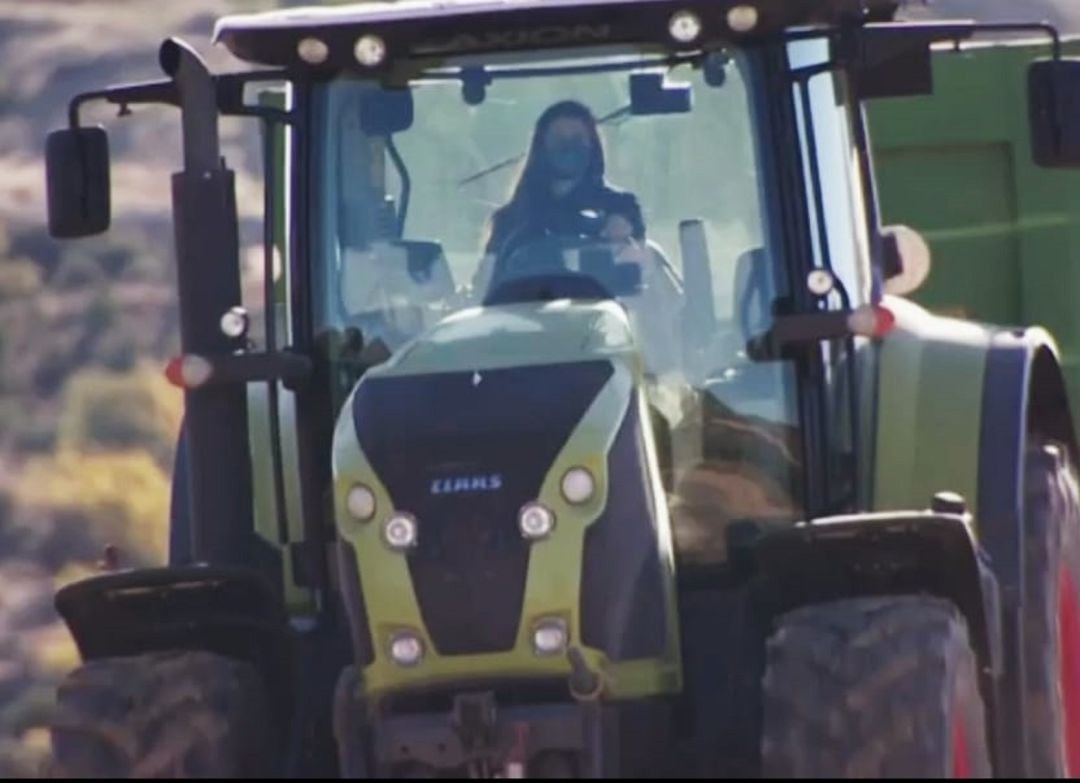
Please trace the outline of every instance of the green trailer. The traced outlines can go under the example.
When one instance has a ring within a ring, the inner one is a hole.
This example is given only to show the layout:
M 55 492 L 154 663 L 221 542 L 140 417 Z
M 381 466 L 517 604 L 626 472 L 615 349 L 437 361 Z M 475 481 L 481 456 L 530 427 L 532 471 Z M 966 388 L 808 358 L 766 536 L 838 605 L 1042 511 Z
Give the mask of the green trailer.
M 933 261 L 929 276 L 912 298 L 932 311 L 982 322 L 1044 327 L 1054 335 L 1062 352 L 1062 362 L 1071 400 L 1080 395 L 1080 312 L 1075 305 L 1080 286 L 1080 170 L 1038 167 L 1032 157 L 1027 102 L 1027 67 L 1033 59 L 1050 56 L 1048 39 L 965 44 L 960 51 L 950 46 L 936 50 L 933 65 L 934 91 L 930 95 L 889 99 L 872 103 L 868 110 L 883 220 L 916 228 L 930 244 Z M 1067 56 L 1080 56 L 1080 38 L 1063 41 Z

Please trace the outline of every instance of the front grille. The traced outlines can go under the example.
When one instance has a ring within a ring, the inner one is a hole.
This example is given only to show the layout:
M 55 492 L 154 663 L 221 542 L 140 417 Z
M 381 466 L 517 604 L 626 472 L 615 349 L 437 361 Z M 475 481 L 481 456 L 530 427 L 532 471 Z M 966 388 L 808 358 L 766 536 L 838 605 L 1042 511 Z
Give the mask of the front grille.
M 512 650 L 520 623 L 530 549 L 516 528 L 519 508 L 537 497 L 547 471 L 613 371 L 608 361 L 491 370 L 474 372 L 373 379 L 363 382 L 355 398 L 354 417 L 360 444 L 397 507 L 418 517 L 419 545 L 408 557 L 409 570 L 425 625 L 439 655 L 460 655 Z M 452 490 L 457 479 L 475 480 L 475 487 Z M 434 491 L 449 485 L 451 492 Z

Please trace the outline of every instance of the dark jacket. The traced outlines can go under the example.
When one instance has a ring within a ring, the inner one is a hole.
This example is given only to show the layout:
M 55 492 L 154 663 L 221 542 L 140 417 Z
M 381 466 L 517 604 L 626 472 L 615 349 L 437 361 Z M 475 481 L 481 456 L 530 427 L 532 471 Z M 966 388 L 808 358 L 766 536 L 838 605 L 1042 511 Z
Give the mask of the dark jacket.
M 631 223 L 635 239 L 643 240 L 645 235 L 644 219 L 637 198 L 631 193 L 614 189 L 602 182 L 586 180 L 574 190 L 562 197 L 549 197 L 528 208 L 518 207 L 512 204 L 502 208 L 494 215 L 491 236 L 485 251 L 501 259 L 523 245 L 548 235 L 598 237 L 610 215 L 620 215 Z

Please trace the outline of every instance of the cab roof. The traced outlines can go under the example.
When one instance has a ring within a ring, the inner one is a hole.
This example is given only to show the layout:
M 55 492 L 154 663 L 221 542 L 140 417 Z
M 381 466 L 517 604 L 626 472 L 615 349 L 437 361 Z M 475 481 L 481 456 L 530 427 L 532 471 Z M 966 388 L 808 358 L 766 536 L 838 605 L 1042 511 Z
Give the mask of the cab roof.
M 838 23 L 842 21 L 890 21 L 902 0 L 652 0 L 402 0 L 398 2 L 369 2 L 343 6 L 299 8 L 255 14 L 226 16 L 217 22 L 213 37 L 239 58 L 262 65 L 309 67 L 298 55 L 299 42 L 313 37 L 328 45 L 327 58 L 317 65 L 356 67 L 352 49 L 359 35 L 374 34 L 383 38 L 391 55 L 476 52 L 555 47 L 577 43 L 576 34 L 595 43 L 602 39 L 614 43 L 665 38 L 672 14 L 686 10 L 696 13 L 702 21 L 702 39 L 752 37 L 773 34 L 787 27 Z M 727 15 L 736 6 L 753 7 L 757 22 L 752 30 L 738 33 L 730 29 Z

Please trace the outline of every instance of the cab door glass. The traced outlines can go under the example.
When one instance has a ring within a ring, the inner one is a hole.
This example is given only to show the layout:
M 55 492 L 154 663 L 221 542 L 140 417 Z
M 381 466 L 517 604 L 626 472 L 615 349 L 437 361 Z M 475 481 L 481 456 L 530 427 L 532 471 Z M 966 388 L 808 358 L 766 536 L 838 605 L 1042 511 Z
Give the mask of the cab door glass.
M 869 244 L 865 195 L 846 94 L 846 85 L 840 71 L 824 70 L 810 77 L 807 83 L 815 148 L 810 151 L 801 88 L 796 83 L 794 95 L 798 127 L 802 146 L 808 201 L 812 216 L 816 209 L 816 195 L 812 186 L 811 154 L 816 157 L 825 212 L 827 248 L 832 269 L 844 285 L 852 308 L 870 301 Z M 793 70 L 824 65 L 829 61 L 829 45 L 825 39 L 810 39 L 789 43 L 789 58 Z M 820 238 L 815 230 L 813 239 L 817 265 L 824 266 L 824 260 Z
M 829 67 L 830 53 L 827 39 L 809 39 L 789 43 L 789 65 L 796 76 L 792 89 L 806 184 L 808 218 L 812 235 L 815 267 L 830 269 L 838 282 L 834 291 L 824 298 L 824 306 L 833 309 L 854 309 L 871 302 L 872 284 L 867 203 L 843 72 Z M 861 444 L 857 378 L 868 340 L 853 337 L 821 345 L 821 380 L 825 387 L 825 423 L 821 457 L 826 467 L 824 511 L 838 513 L 852 509 L 856 499 L 860 468 L 856 455 Z

